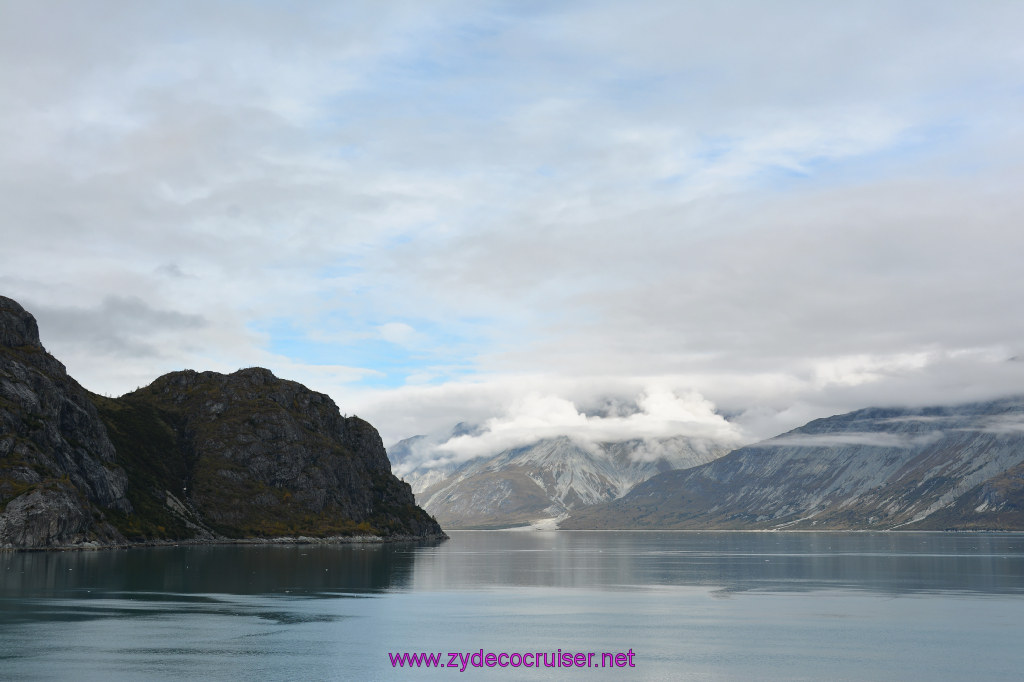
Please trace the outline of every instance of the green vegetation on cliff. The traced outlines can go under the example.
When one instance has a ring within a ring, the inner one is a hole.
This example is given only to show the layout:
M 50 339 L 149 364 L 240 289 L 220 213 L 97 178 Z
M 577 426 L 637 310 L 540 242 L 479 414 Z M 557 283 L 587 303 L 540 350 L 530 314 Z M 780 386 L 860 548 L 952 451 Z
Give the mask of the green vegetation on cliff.
M 441 535 L 436 523 L 415 504 L 409 487 L 392 476 L 381 441 L 373 427 L 356 417 L 342 417 L 331 399 L 257 367 L 227 375 L 186 371 L 165 375 L 149 386 L 117 399 L 93 397 L 117 452 L 117 462 L 128 474 L 128 497 L 136 513 L 111 515 L 115 524 L 129 540 L 182 539 L 213 535 L 234 538 L 297 536 L 320 537 L 364 535 L 395 536 Z
M 14 301 L 0 296 L 0 547 L 27 548 L 56 547 L 89 543 L 103 545 L 167 540 L 361 536 L 432 538 L 444 536 L 437 522 L 416 505 L 410 487 L 392 475 L 385 450 L 374 427 L 356 417 L 343 417 L 332 400 L 295 382 L 279 379 L 266 369 L 248 368 L 228 375 L 187 370 L 162 376 L 148 386 L 116 399 L 96 396 L 83 389 L 40 344 L 35 318 Z

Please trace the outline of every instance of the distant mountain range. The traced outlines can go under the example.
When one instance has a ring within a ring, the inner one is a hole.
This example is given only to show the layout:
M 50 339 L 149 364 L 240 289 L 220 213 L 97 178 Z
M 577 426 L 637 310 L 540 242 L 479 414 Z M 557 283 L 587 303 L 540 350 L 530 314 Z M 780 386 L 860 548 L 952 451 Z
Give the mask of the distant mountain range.
M 560 527 L 570 529 L 930 529 L 1024 529 L 1024 396 L 971 404 L 913 409 L 865 409 L 812 422 L 788 433 L 734 451 L 710 463 L 686 470 L 661 473 L 640 484 L 620 499 L 576 511 Z
M 420 436 L 397 443 L 387 454 L 374 427 L 355 417 L 343 417 L 330 398 L 256 367 L 227 374 L 186 370 L 165 375 L 142 389 L 113 400 L 88 393 L 41 344 L 35 319 L 15 301 L 0 296 L 0 548 L 32 548 L 196 540 L 367 535 L 395 538 L 443 538 L 441 529 L 413 498 L 447 528 L 504 527 L 555 518 L 568 529 L 961 529 L 1024 530 L 1024 397 L 917 409 L 866 409 L 815 421 L 775 438 L 734 450 L 732 444 L 687 436 L 590 444 L 559 436 L 465 461 L 443 463 L 443 442 L 454 436 L 480 436 L 480 429 L 460 424 L 442 440 Z
M 692 467 L 709 462 L 729 451 L 729 445 L 706 439 L 682 437 L 605 443 L 586 447 L 566 436 L 548 439 L 460 463 L 414 467 L 405 466 L 416 450 L 429 445 L 427 437 L 419 436 L 400 442 L 388 450 L 396 469 L 412 487 L 419 504 L 447 528 L 471 528 L 504 527 L 545 519 L 565 517 L 570 511 L 622 497 L 637 484 L 662 472 Z M 473 433 L 473 428 L 460 423 L 450 437 Z

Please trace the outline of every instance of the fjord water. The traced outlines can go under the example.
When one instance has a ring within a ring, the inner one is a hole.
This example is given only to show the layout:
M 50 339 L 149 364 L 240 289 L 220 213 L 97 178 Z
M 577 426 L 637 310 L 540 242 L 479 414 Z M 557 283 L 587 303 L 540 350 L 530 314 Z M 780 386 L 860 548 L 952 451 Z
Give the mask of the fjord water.
M 1024 663 L 1024 534 L 462 531 L 440 544 L 309 546 L 193 546 L 74 552 L 0 553 L 0 679 L 497 679 L 918 680 L 1017 679 Z M 477 652 L 635 652 L 633 668 L 593 669 L 484 667 L 394 670 L 388 653 L 443 652 Z

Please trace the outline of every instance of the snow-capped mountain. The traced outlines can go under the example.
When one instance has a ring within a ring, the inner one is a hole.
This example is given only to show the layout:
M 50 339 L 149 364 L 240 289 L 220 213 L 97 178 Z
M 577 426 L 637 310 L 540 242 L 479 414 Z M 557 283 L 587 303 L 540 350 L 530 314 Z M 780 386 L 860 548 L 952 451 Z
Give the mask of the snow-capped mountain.
M 420 437 L 405 440 L 389 449 L 397 472 L 412 485 L 418 503 L 447 528 L 506 526 L 566 515 L 569 511 L 619 498 L 637 484 L 665 471 L 693 467 L 713 460 L 729 451 L 732 446 L 711 440 L 678 436 L 654 440 L 635 440 L 586 446 L 564 436 L 548 439 L 457 464 L 434 463 L 414 468 L 403 466 L 417 449 L 428 446 L 428 441 Z
M 989 402 L 913 409 L 871 408 L 814 421 L 789 433 L 737 450 L 704 466 L 661 474 L 635 487 L 626 497 L 574 513 L 561 527 L 587 529 L 601 528 L 872 529 L 1024 529 L 1024 395 Z

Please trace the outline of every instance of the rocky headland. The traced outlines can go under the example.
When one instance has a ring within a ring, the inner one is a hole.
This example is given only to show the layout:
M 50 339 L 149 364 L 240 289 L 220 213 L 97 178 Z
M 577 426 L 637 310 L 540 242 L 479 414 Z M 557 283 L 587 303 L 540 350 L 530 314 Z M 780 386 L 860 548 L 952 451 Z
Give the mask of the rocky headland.
M 36 319 L 14 300 L 0 296 L 0 548 L 32 549 L 83 546 L 114 546 L 168 542 L 385 540 L 444 538 L 439 524 L 416 505 L 409 485 L 394 477 L 382 441 L 373 426 L 355 416 L 344 417 L 330 397 L 256 367 L 227 374 L 186 370 L 162 376 L 148 386 L 116 399 L 100 397 L 82 388 L 41 345 Z

